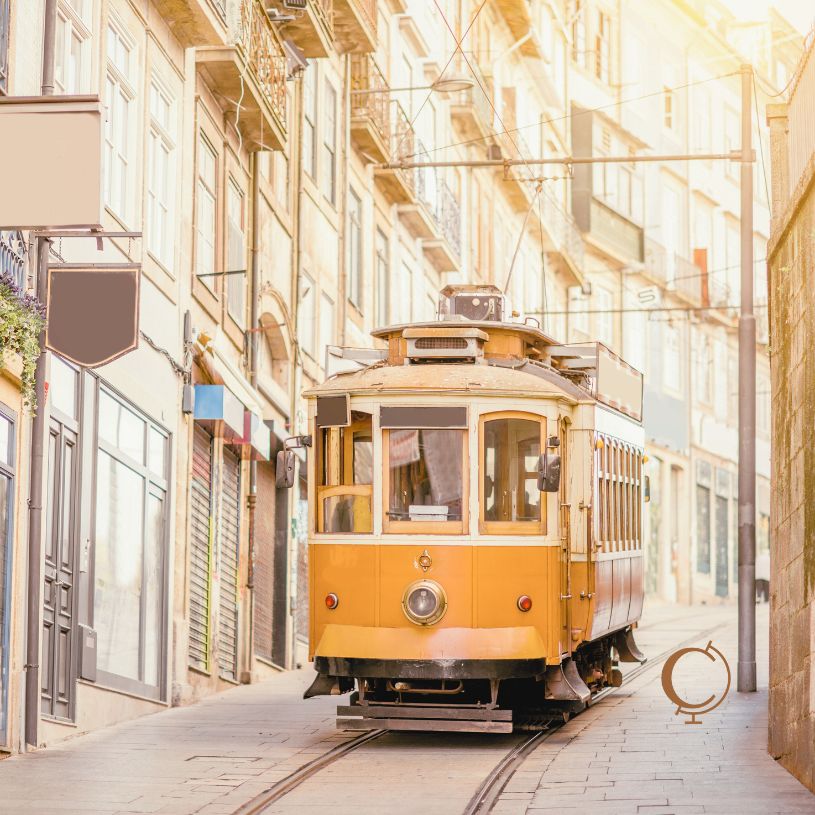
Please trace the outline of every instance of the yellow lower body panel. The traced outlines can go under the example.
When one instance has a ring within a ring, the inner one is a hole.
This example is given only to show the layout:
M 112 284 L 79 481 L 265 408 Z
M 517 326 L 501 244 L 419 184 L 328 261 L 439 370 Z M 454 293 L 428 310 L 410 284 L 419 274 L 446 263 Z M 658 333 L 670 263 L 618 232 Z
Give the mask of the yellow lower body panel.
M 500 660 L 505 659 L 522 660 L 546 658 L 546 648 L 536 628 L 529 626 L 502 628 L 445 628 L 431 629 L 409 628 L 386 628 L 330 624 L 325 626 L 322 636 L 315 650 L 315 657 L 343 657 L 359 659 L 420 660 Z

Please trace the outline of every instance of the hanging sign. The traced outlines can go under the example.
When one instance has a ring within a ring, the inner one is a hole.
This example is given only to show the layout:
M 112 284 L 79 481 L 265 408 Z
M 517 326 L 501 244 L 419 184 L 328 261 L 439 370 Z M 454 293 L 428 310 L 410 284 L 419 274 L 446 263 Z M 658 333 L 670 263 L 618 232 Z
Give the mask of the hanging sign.
M 137 347 L 139 335 L 139 298 L 140 264 L 69 264 L 48 266 L 48 283 L 46 345 L 48 349 L 83 367 L 95 367 L 108 363 Z

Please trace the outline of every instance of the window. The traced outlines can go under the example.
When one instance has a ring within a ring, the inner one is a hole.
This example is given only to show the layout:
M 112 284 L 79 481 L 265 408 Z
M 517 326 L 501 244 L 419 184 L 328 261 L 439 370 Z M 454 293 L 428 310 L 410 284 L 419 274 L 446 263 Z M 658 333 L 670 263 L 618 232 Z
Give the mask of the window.
M 150 87 L 150 128 L 148 136 L 148 171 L 146 228 L 148 250 L 167 268 L 172 271 L 175 240 L 174 198 L 175 194 L 175 159 L 176 125 L 174 100 L 154 78 Z
M 0 95 L 5 95 L 8 91 L 8 61 L 10 18 L 10 0 L 0 0 Z M 4 732 L 2 728 L 2 722 L 0 722 L 0 735 Z M 2 709 L 0 706 L 0 716 L 2 716 Z M 2 699 L 0 699 L 0 705 L 2 705 Z
M 583 294 L 580 286 L 569 287 L 569 292 L 571 324 L 572 331 L 578 332 L 586 338 L 589 333 L 589 323 L 588 302 L 586 298 Z
M 13 533 L 12 521 L 13 517 L 15 462 L 15 424 L 10 414 L 0 405 L 0 744 L 5 744 L 7 732 L 7 720 L 6 716 L 9 678 L 9 649 L 10 627 L 9 623 L 11 599 L 9 595 Z
M 608 85 L 610 83 L 611 69 L 611 20 L 608 14 L 598 10 L 597 29 L 595 40 L 595 73 L 596 77 Z
M 710 486 L 698 483 L 696 487 L 697 549 L 697 559 L 696 568 L 699 573 L 710 574 L 710 545 L 711 541 L 710 520 Z
M 247 266 L 244 229 L 245 217 L 245 195 L 231 176 L 227 186 L 227 262 L 227 299 L 228 313 L 241 328 L 245 327 Z
M 55 38 L 54 79 L 57 93 L 68 94 L 87 93 L 90 89 L 90 57 L 89 48 L 91 35 L 89 15 L 88 0 L 63 0 L 58 4 L 57 11 Z M 0 1 L 0 23 L 2 25 L 3 7 L 8 7 L 8 2 Z M 0 76 L 2 73 L 2 55 L 0 55 Z
M 711 386 L 712 382 L 711 371 L 712 359 L 710 338 L 705 334 L 701 334 L 697 339 L 696 348 L 696 389 L 698 400 L 706 404 L 710 404 L 712 399 L 712 391 Z
M 167 521 L 166 503 L 168 450 L 168 437 L 163 431 L 104 387 L 98 389 L 98 438 L 95 515 L 94 624 L 98 638 L 98 668 L 102 680 L 133 691 L 158 696 L 162 680 Z
M 597 542 L 601 544 L 604 552 L 625 551 L 641 548 L 642 538 L 642 497 L 641 493 L 642 471 L 642 454 L 640 450 L 608 436 L 598 436 L 595 445 L 595 470 L 597 474 L 595 534 Z
M 348 299 L 361 310 L 363 303 L 363 272 L 362 225 L 362 205 L 361 200 L 354 190 L 350 187 L 348 202 Z
M 389 250 L 388 239 L 381 230 L 377 228 L 376 233 L 376 295 L 377 299 L 376 312 L 378 326 L 385 326 L 389 324 L 390 277 L 389 272 Z
M 352 411 L 349 427 L 317 427 L 317 469 L 318 475 L 317 498 L 317 532 L 369 534 L 373 531 L 372 518 L 373 450 L 372 419 L 370 414 Z
M 614 315 L 612 312 L 614 306 L 614 302 L 612 293 L 603 287 L 598 286 L 596 290 L 596 304 L 597 312 L 596 317 L 597 335 L 597 339 L 608 346 L 612 346 L 614 341 Z
M 134 57 L 131 44 L 116 26 L 109 25 L 107 39 L 107 55 L 108 65 L 105 83 L 105 98 L 107 106 L 107 120 L 105 126 L 105 203 L 118 217 L 127 222 L 131 213 L 132 201 L 131 185 L 132 171 L 133 125 L 135 121 L 135 91 L 131 83 Z
M 519 413 L 504 413 L 482 417 L 480 425 L 481 477 L 479 501 L 481 508 L 480 531 L 488 534 L 507 532 L 518 534 L 533 534 L 545 531 L 545 505 L 537 485 L 539 459 L 545 443 L 546 419 Z
M 301 277 L 300 284 L 298 319 L 298 340 L 303 350 L 313 358 L 315 353 L 316 309 L 316 297 L 315 284 L 309 275 L 304 273 Z
M 669 87 L 664 87 L 663 92 L 663 124 L 666 129 L 673 130 L 675 125 L 675 94 L 673 89 Z
M 672 324 L 665 324 L 663 339 L 663 385 L 665 389 L 679 394 L 682 387 L 681 354 L 680 347 L 680 329 Z
M 199 137 L 198 152 L 197 205 L 196 230 L 196 273 L 211 290 L 215 289 L 216 225 L 216 177 L 217 159 L 215 151 L 202 133 Z
M 326 355 L 328 346 L 333 344 L 335 340 L 335 301 L 324 291 L 321 295 L 320 311 L 319 340 L 319 346 L 318 361 L 321 366 L 326 366 Z
M 385 452 L 385 505 L 384 531 L 391 533 L 402 532 L 417 533 L 428 531 L 440 534 L 462 534 L 466 532 L 464 520 L 466 507 L 465 484 L 465 449 L 466 431 L 462 429 L 434 428 L 394 428 L 383 431 L 383 448 Z
M 332 84 L 326 80 L 325 88 L 322 154 L 322 191 L 324 195 L 333 205 L 336 201 L 336 155 L 337 129 L 336 125 L 337 109 L 337 94 Z
M 574 62 L 584 62 L 586 51 L 586 36 L 585 13 L 584 0 L 574 0 L 571 4 L 571 57 Z
M 317 67 L 315 63 L 305 70 L 303 86 L 304 123 L 303 138 L 303 168 L 312 178 L 316 178 L 316 133 L 317 111 Z

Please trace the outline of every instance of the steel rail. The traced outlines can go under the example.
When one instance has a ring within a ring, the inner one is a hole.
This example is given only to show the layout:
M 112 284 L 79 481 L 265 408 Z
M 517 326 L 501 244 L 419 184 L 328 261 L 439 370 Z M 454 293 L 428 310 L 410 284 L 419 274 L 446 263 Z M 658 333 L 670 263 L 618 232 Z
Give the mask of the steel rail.
M 292 791 L 304 782 L 345 755 L 389 732 L 384 729 L 379 729 L 365 732 L 359 736 L 334 747 L 296 770 L 234 811 L 232 815 L 258 815 L 269 806 Z
M 541 744 L 561 729 L 567 723 L 554 720 L 551 729 L 537 732 L 519 741 L 485 779 L 465 808 L 463 815 L 486 815 L 491 812 L 510 780 L 528 757 Z M 699 632 L 633 669 L 624 678 L 621 688 L 640 675 L 662 663 L 677 650 L 692 644 L 708 636 L 729 623 L 721 623 L 708 629 Z M 595 695 L 590 702 L 589 707 L 597 705 L 620 688 L 607 687 Z

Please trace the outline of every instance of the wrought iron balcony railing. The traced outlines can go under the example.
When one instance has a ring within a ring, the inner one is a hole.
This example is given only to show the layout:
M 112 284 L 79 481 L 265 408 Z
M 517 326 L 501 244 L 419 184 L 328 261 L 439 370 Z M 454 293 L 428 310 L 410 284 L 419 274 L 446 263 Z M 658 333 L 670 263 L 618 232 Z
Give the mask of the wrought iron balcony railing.
M 458 257 L 461 258 L 461 216 L 459 203 L 444 180 L 440 179 L 438 185 L 438 191 L 435 215 L 445 239 Z
M 414 156 L 416 152 L 416 134 L 406 113 L 398 101 L 392 99 L 391 104 L 390 133 L 390 151 L 391 161 L 397 161 L 401 158 Z M 401 169 L 396 171 L 401 175 L 414 194 L 416 194 L 417 184 L 417 171 L 413 169 Z
M 0 276 L 7 276 L 13 279 L 15 285 L 19 291 L 24 292 L 27 286 L 26 274 L 27 266 L 27 249 L 26 244 L 20 231 L 0 231 Z
M 238 41 L 250 68 L 254 74 L 263 93 L 284 132 L 286 128 L 287 118 L 286 114 L 287 102 L 286 87 L 287 61 L 282 41 L 267 15 L 261 0 L 240 0 L 240 22 Z
M 351 116 L 367 118 L 387 145 L 390 136 L 389 93 L 389 85 L 372 56 L 368 54 L 351 54 Z M 356 90 L 364 93 L 354 94 Z
M 567 212 L 545 185 L 540 194 L 540 198 L 544 223 L 547 230 L 551 234 L 559 252 L 568 256 L 575 268 L 582 271 L 584 264 L 585 245 L 579 229 L 572 216 Z

